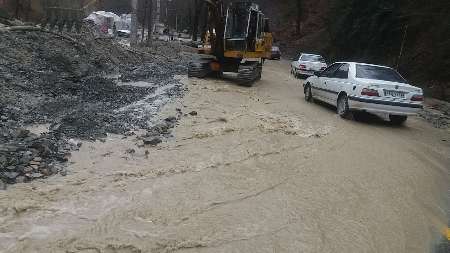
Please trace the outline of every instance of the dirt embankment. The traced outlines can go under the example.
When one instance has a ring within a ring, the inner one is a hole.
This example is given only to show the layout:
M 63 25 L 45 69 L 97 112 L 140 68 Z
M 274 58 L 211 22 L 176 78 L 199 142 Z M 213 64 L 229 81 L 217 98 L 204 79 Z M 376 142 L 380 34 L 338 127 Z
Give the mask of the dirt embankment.
M 66 161 L 68 153 L 80 145 L 77 140 L 94 140 L 105 137 L 107 133 L 123 134 L 138 128 L 149 129 L 152 118 L 162 103 L 172 96 L 179 96 L 182 92 L 182 86 L 172 77 L 185 72 L 187 57 L 182 52 L 182 46 L 175 44 L 155 42 L 153 48 L 133 50 L 122 46 L 111 39 L 96 38 L 86 25 L 81 34 L 56 34 L 38 31 L 0 31 L 0 130 L 0 181 L 10 183 L 27 181 L 63 171 L 59 163 Z M 38 132 L 25 130 L 31 125 L 38 128 Z M 138 106 L 139 101 L 146 101 L 147 107 Z M 162 53 L 160 47 L 166 48 Z

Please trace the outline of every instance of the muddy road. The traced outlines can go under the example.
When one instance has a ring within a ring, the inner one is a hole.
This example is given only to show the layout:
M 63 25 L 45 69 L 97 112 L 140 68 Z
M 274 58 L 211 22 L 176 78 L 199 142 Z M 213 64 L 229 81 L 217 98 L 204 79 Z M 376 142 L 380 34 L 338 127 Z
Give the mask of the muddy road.
M 11 186 L 8 190 L 0 192 L 0 252 L 124 252 L 398 252 L 431 252 L 441 240 L 447 221 L 450 157 L 450 131 L 435 128 L 419 118 L 411 118 L 404 127 L 394 127 L 380 121 L 357 122 L 341 120 L 329 106 L 305 103 L 300 82 L 289 76 L 288 62 L 268 62 L 262 80 L 253 88 L 240 87 L 226 81 L 182 79 L 188 89 L 184 97 L 165 107 L 161 118 L 183 114 L 171 137 L 157 147 L 141 146 L 135 136 L 109 135 L 104 142 L 85 142 L 79 151 L 73 154 L 65 177 L 58 175 L 45 180 Z

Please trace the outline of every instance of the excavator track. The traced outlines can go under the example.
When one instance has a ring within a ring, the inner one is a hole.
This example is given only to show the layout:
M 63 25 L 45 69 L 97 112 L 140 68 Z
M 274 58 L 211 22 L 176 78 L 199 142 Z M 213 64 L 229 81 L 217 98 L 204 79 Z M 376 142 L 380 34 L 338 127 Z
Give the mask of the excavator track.
M 210 74 L 211 72 L 210 63 L 213 61 L 210 59 L 198 59 L 191 61 L 188 66 L 188 77 L 204 78 Z
M 238 75 L 237 79 L 238 83 L 244 86 L 251 87 L 255 81 L 259 80 L 261 79 L 262 69 L 262 64 L 261 64 L 257 62 L 253 62 L 249 63 L 243 64 L 239 66 Z

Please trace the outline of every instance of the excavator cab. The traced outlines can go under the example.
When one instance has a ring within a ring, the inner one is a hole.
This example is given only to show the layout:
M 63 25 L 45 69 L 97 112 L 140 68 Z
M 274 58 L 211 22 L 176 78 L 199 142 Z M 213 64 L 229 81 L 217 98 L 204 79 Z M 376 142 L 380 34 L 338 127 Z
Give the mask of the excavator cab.
M 269 30 L 268 20 L 264 15 L 257 4 L 246 1 L 237 1 L 230 4 L 227 9 L 225 15 L 219 17 L 213 15 L 220 11 L 217 11 L 214 6 L 210 6 L 209 19 L 217 22 L 214 24 L 208 24 L 211 32 L 204 39 L 204 44 L 200 47 L 199 52 L 203 56 L 189 63 L 189 76 L 201 78 L 211 74 L 222 76 L 223 72 L 233 72 L 237 73 L 238 83 L 248 86 L 251 86 L 253 82 L 261 78 L 262 68 L 264 60 L 270 57 L 272 45 L 272 36 Z M 219 35 L 218 30 L 223 31 L 223 38 Z
M 224 42 L 225 40 L 224 46 L 225 56 L 233 58 L 265 58 L 260 56 L 265 50 L 264 44 L 266 42 L 264 37 L 266 32 L 266 20 L 264 15 L 257 4 L 256 4 L 245 1 L 243 2 L 237 2 L 231 3 L 227 10 L 226 19 Z M 246 55 L 257 52 L 260 54 L 246 56 Z

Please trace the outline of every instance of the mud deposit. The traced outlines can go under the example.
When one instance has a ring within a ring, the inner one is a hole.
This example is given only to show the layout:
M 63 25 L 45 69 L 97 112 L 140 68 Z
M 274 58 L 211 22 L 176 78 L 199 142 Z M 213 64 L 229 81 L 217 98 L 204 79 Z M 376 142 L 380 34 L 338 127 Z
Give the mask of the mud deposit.
M 65 162 L 71 150 L 79 148 L 79 140 L 98 140 L 106 137 L 107 133 L 122 134 L 138 129 L 145 129 L 151 127 L 152 119 L 162 105 L 171 98 L 182 95 L 183 88 L 173 76 L 184 73 L 186 56 L 181 53 L 182 47 L 176 44 L 165 46 L 172 49 L 171 53 L 164 56 L 159 55 L 151 50 L 131 50 L 121 46 L 110 39 L 96 39 L 88 27 L 84 27 L 82 33 L 77 35 L 71 34 L 72 39 L 36 31 L 23 32 L 17 31 L 1 32 L 0 45 L 0 179 L 8 183 L 21 182 L 50 175 L 61 171 L 55 162 Z M 30 125 L 37 126 L 44 125 L 49 127 L 45 134 L 31 133 L 23 129 Z M 136 85 L 137 81 L 147 85 Z
M 288 75 L 289 63 L 268 62 L 261 81 L 253 88 L 244 88 L 227 81 L 211 79 L 192 79 L 186 83 L 187 91 L 183 97 L 167 104 L 158 117 L 164 119 L 159 126 L 134 136 L 108 135 L 103 142 L 86 142 L 69 159 L 67 175 L 13 185 L 6 191 L 0 191 L 0 252 L 140 253 L 197 252 L 203 253 L 232 252 L 282 253 L 287 252 L 322 253 L 367 253 L 390 252 L 400 253 L 449 252 L 444 246 L 442 232 L 447 226 L 450 153 L 447 130 L 435 128 L 421 118 L 410 118 L 404 127 L 394 127 L 384 122 L 359 122 L 341 120 L 332 107 L 304 102 L 301 83 Z M 155 137 L 153 133 L 164 132 L 174 124 L 172 115 L 178 122 L 170 138 L 157 146 L 143 145 L 141 138 L 149 138 L 150 145 Z M 136 102 L 130 106 L 145 107 L 145 103 Z

